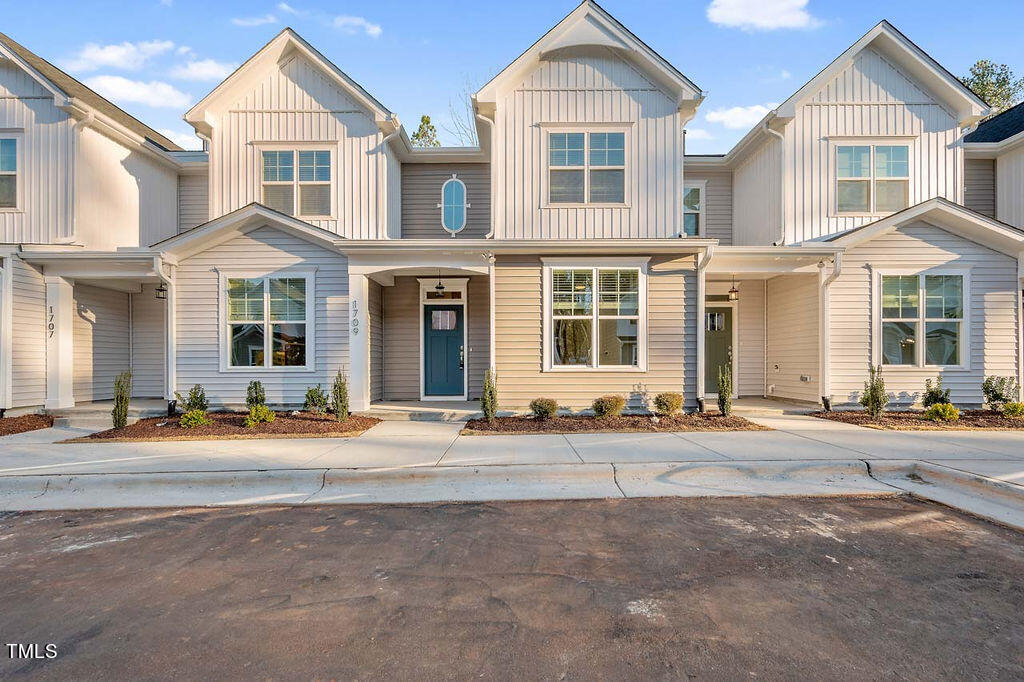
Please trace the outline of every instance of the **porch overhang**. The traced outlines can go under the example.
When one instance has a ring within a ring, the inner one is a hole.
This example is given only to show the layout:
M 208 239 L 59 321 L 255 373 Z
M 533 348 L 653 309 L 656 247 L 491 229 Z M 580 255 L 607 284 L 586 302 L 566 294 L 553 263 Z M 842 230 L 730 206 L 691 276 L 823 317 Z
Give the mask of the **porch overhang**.
M 807 274 L 817 272 L 820 264 L 833 259 L 845 249 L 840 246 L 719 246 L 714 251 L 706 271 L 709 277 L 725 276 L 749 279 L 767 278 L 785 274 Z
M 131 293 L 140 292 L 142 284 L 163 281 L 162 268 L 163 264 L 160 255 L 147 251 L 122 251 L 108 252 L 86 251 L 63 252 L 30 250 L 19 252 L 18 258 L 41 269 L 43 275 L 63 278 L 73 281 Z

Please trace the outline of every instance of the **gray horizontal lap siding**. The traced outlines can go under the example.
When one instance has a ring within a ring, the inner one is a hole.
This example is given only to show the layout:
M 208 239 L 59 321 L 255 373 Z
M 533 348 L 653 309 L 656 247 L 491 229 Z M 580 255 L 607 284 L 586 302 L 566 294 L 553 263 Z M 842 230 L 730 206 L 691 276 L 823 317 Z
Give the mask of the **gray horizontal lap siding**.
M 73 394 L 75 402 L 86 402 L 112 399 L 114 394 L 113 384 L 117 375 L 131 368 L 131 319 L 129 294 L 87 285 L 74 284 L 75 316 L 73 322 Z
M 990 217 L 996 217 L 996 172 L 994 159 L 965 159 L 965 183 L 964 206 Z
M 488 233 L 490 224 L 490 165 L 485 163 L 427 164 L 408 163 L 402 165 L 401 192 L 401 221 L 403 238 L 424 239 L 446 237 L 450 235 L 441 225 L 441 210 L 437 205 L 441 200 L 441 187 L 454 173 L 466 186 L 468 204 L 466 226 L 455 238 L 482 238 Z
M 46 296 L 43 276 L 37 269 L 13 256 L 10 260 L 12 271 L 12 328 L 11 343 L 12 365 L 12 407 L 36 406 L 44 404 L 46 389 Z
M 132 315 L 131 319 L 132 347 L 133 397 L 163 397 L 165 393 L 165 317 L 167 302 L 155 298 L 155 285 L 145 285 L 141 292 L 131 295 Z
M 264 384 L 268 402 L 276 404 L 302 404 L 307 386 L 320 385 L 328 389 L 336 372 L 348 366 L 348 314 L 349 300 L 347 258 L 270 227 L 263 227 L 213 247 L 182 262 L 176 275 L 177 315 L 176 351 L 177 365 L 177 389 L 184 393 L 193 384 L 203 385 L 212 404 L 244 404 L 248 382 L 257 378 Z M 249 368 L 222 372 L 219 368 L 219 333 L 218 268 L 244 272 L 246 276 L 266 276 L 290 267 L 315 268 L 315 320 L 313 368 L 308 371 Z
M 709 238 L 718 239 L 721 245 L 732 245 L 733 207 L 732 170 L 708 171 L 701 169 L 686 169 L 685 174 L 685 183 L 705 181 L 706 185 L 706 195 L 703 199 L 704 203 L 704 218 L 705 222 L 703 236 Z

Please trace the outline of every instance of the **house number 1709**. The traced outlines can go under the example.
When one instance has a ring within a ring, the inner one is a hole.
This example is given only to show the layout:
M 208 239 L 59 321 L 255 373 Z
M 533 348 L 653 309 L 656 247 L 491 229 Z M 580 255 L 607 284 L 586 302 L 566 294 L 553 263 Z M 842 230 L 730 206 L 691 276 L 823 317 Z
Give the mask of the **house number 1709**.
M 357 301 L 351 301 L 351 330 L 353 335 L 358 335 L 359 331 L 359 310 Z

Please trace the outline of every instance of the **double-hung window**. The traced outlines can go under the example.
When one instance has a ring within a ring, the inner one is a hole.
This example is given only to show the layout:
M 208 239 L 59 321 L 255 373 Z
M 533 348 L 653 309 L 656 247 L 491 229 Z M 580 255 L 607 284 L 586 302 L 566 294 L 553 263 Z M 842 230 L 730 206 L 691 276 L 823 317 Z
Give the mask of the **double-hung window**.
M 704 229 L 704 183 L 684 185 L 683 200 L 683 222 L 684 234 L 688 236 L 697 236 L 702 234 Z
M 264 150 L 262 154 L 262 192 L 264 205 L 285 214 L 301 217 L 326 217 L 331 215 L 331 152 L 326 150 Z
M 227 367 L 307 368 L 307 341 L 310 337 L 310 307 L 306 303 L 311 279 L 302 273 L 280 277 L 244 278 L 228 277 L 225 282 L 226 307 Z
M 836 149 L 836 209 L 838 213 L 878 214 L 895 212 L 907 207 L 909 199 L 909 147 L 905 145 L 838 145 Z
M 548 194 L 549 204 L 623 204 L 625 200 L 625 134 L 621 132 L 549 132 L 548 137 Z
M 644 275 L 641 267 L 575 267 L 547 266 L 548 319 L 546 326 L 548 350 L 545 363 L 548 368 L 621 368 L 640 369 L 643 365 L 643 309 Z
M 17 138 L 1 138 L 0 143 L 0 209 L 17 207 L 18 184 L 17 143 Z
M 964 364 L 965 288 L 965 274 L 881 274 L 880 352 L 882 364 L 901 366 L 960 366 Z

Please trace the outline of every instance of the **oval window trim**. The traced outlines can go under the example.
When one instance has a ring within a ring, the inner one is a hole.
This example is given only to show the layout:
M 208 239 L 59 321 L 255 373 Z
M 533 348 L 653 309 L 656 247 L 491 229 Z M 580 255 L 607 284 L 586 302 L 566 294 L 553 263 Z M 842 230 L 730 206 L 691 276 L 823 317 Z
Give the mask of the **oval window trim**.
M 443 183 L 441 190 L 441 202 L 437 205 L 441 210 L 441 226 L 453 236 L 465 229 L 467 222 L 467 209 L 471 206 L 467 201 L 468 193 L 465 183 L 454 174 Z M 449 188 L 457 194 L 449 199 Z M 450 218 L 459 227 L 453 227 L 449 222 Z

